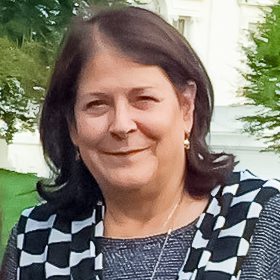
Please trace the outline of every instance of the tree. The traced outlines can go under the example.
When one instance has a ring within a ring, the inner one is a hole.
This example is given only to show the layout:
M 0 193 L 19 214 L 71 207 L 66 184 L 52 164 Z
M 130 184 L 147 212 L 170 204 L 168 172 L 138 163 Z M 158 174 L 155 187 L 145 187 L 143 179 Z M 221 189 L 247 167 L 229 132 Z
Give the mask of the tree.
M 246 86 L 243 87 L 244 96 L 249 100 L 247 104 L 254 105 L 257 109 L 257 113 L 253 115 L 247 116 L 242 118 L 246 125 L 244 130 L 264 140 L 267 144 L 266 150 L 274 151 L 280 154 L 280 35 L 280 0 L 278 3 L 272 6 L 270 10 L 265 12 L 265 20 L 257 26 L 256 32 L 252 32 L 250 36 L 252 40 L 253 45 L 244 49 L 247 57 L 247 62 L 248 70 L 243 75 L 246 81 Z
M 22 44 L 24 40 L 39 40 L 44 41 L 56 38 L 57 34 L 61 35 L 69 22 L 70 18 L 74 15 L 86 9 L 89 5 L 106 6 L 119 6 L 128 5 L 128 0 L 48 0 L 26 0 L 22 1 L 8 0 L 0 0 L 0 26 L 1 24 L 0 34 L 9 35 L 7 36 L 20 45 Z M 133 2 L 140 2 L 137 0 Z
M 38 111 L 38 104 L 41 103 L 46 85 L 46 77 L 50 74 L 44 57 L 45 53 L 44 47 L 38 43 L 33 41 L 27 42 L 20 48 L 13 42 L 12 42 L 6 38 L 0 38 L 0 70 L 0 119 L 2 123 L 0 126 L 0 134 L 8 143 L 12 140 L 14 133 L 24 128 L 31 130 L 34 128 Z
M 8 142 L 12 141 L 14 134 L 24 128 L 31 130 L 34 129 L 36 123 L 40 105 L 43 99 L 51 67 L 61 39 L 72 16 L 84 12 L 88 6 L 92 4 L 102 6 L 121 6 L 129 4 L 127 0 L 89 0 L 85 1 L 79 0 L 26 0 L 22 1 L 6 0 L 0 0 L 0 111 L 0 137 L 2 137 Z

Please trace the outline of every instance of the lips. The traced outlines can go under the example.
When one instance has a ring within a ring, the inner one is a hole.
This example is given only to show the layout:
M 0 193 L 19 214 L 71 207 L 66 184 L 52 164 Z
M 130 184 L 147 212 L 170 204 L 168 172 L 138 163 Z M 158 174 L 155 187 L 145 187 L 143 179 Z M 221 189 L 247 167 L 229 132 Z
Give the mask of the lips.
M 147 149 L 148 148 L 142 148 L 140 149 L 135 149 L 131 150 L 125 149 L 117 151 L 104 152 L 105 154 L 119 156 L 123 156 L 136 154 L 143 151 Z

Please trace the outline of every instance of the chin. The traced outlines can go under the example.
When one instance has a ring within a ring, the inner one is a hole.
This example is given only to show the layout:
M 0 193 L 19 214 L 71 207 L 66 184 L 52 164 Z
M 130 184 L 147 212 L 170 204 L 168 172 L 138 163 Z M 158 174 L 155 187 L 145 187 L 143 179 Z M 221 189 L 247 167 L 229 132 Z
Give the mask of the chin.
M 107 170 L 106 176 L 105 178 L 105 182 L 100 182 L 101 189 L 102 189 L 102 185 L 106 185 L 119 190 L 130 191 L 128 190 L 134 191 L 139 190 L 153 182 L 155 177 L 155 172 L 150 168 L 151 169 L 146 168 L 138 171 L 119 168 L 120 169 L 111 170 Z

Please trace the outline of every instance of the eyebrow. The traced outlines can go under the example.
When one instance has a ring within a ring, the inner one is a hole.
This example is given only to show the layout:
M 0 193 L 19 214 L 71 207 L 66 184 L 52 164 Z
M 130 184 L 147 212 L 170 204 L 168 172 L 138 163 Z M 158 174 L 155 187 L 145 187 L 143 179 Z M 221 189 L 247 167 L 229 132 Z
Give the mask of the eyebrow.
M 149 86 L 146 86 L 142 87 L 138 87 L 132 88 L 129 90 L 125 92 L 130 95 L 131 94 L 137 94 L 142 92 L 147 89 L 152 89 L 155 87 Z M 106 90 L 102 91 L 94 91 L 86 93 L 86 95 L 94 96 L 103 97 L 107 95 Z

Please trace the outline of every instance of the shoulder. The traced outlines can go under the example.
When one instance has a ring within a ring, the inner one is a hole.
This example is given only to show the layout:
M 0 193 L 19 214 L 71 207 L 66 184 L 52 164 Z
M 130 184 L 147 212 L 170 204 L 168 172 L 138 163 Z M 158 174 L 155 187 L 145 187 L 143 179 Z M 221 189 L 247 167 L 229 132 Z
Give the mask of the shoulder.
M 212 195 L 214 201 L 214 205 L 218 204 L 221 208 L 221 211 L 228 221 L 234 221 L 234 223 L 240 222 L 242 221 L 249 225 L 252 230 L 255 224 L 260 217 L 260 216 L 275 210 L 274 207 L 280 207 L 278 202 L 280 191 L 280 181 L 273 179 L 263 179 L 246 170 L 238 172 L 233 172 L 231 176 L 228 178 L 227 183 L 223 186 L 217 187 L 215 191 Z
M 97 220 L 96 216 L 101 216 L 102 207 L 92 208 L 91 212 L 87 212 L 82 215 L 80 215 L 74 219 L 68 217 L 63 214 L 63 212 L 59 212 L 56 207 L 47 202 L 48 203 L 43 203 L 34 207 L 28 208 L 22 211 L 17 227 L 18 236 L 22 234 L 26 236 L 26 233 L 39 234 L 50 232 L 49 228 L 50 229 L 60 230 L 65 233 L 70 233 L 72 228 L 75 231 L 90 226 L 92 222 Z
M 51 216 L 51 215 L 56 214 L 54 208 L 49 203 L 43 202 L 33 207 L 32 207 L 24 209 L 21 213 L 21 217 L 27 217 L 32 219 L 45 220 Z
M 264 224 L 268 222 L 269 224 L 269 226 L 273 226 L 274 228 L 277 224 L 280 232 L 280 193 L 279 193 L 269 199 L 264 205 L 260 218 L 260 222 L 261 220 Z
M 47 227 L 51 225 L 56 215 L 56 214 L 53 207 L 52 207 L 47 203 L 42 203 L 38 205 L 30 208 L 24 209 L 21 214 L 18 222 L 17 227 L 18 234 L 28 231 L 32 231 L 33 230 L 39 226 L 43 227 Z
M 249 185 L 258 187 L 262 185 L 267 186 L 267 184 L 265 183 L 271 184 L 272 187 L 275 187 L 279 189 L 280 192 L 280 180 L 274 179 L 263 178 L 255 174 L 246 168 L 245 170 L 237 171 L 233 171 L 227 179 L 225 184 L 228 185 L 239 184 L 247 186 L 249 186 Z
M 251 255 L 255 252 L 255 256 L 258 256 L 260 263 L 264 262 L 269 264 L 270 269 L 272 269 L 272 265 L 278 265 L 278 277 L 280 277 L 280 193 L 269 199 L 266 203 L 261 213 L 254 232 L 251 249 Z
M 257 218 L 255 230 L 253 235 L 256 236 L 257 240 L 262 240 L 264 241 L 270 239 L 280 244 L 280 182 L 276 179 L 268 179 L 260 178 L 247 170 L 239 172 L 235 172 L 234 176 L 236 177 L 234 183 L 238 186 L 236 192 L 231 202 L 231 207 L 239 211 L 246 211 L 246 220 Z
M 226 182 L 224 189 L 228 189 L 232 194 L 233 192 L 235 197 L 240 197 L 246 195 L 247 199 L 251 196 L 253 200 L 253 198 L 260 199 L 260 197 L 266 201 L 271 197 L 280 193 L 280 181 L 276 179 L 270 179 L 262 178 L 254 174 L 248 170 L 239 171 L 233 172 Z M 235 189 L 235 191 L 232 190 Z
M 235 172 L 228 178 L 228 182 L 222 189 L 222 197 L 224 203 L 230 197 L 228 216 L 229 225 L 235 225 L 242 221 L 245 226 L 243 238 L 246 238 L 250 243 L 248 254 L 242 266 L 242 275 L 240 279 L 279 279 L 280 275 L 280 185 L 280 181 L 273 179 L 266 179 L 255 175 L 247 169 L 242 171 Z
M 242 276 L 241 278 L 248 279 L 280 279 L 280 194 L 276 194 L 276 195 L 272 197 L 265 203 L 262 211 L 261 212 L 255 228 L 251 244 L 249 250 L 248 255 L 243 265 Z
M 259 213 L 262 209 L 264 205 L 271 198 L 280 193 L 280 181 L 276 179 L 266 179 L 258 177 L 248 170 L 233 172 L 228 177 L 225 184 L 218 186 L 212 190 L 211 194 L 212 198 L 212 203 L 214 200 L 215 204 L 224 205 L 225 208 L 234 208 L 235 205 L 243 205 L 252 206 L 251 213 L 256 211 Z
M 0 279 L 9 279 L 11 280 L 16 279 L 18 259 L 17 244 L 17 225 L 15 225 L 12 230 L 10 235 L 1 266 L 0 273 Z
M 233 194 L 232 196 L 231 207 L 233 207 L 243 203 L 243 205 L 247 205 L 249 207 L 248 212 L 249 216 L 254 217 L 259 217 L 258 227 L 264 227 L 267 222 L 269 222 L 271 227 L 274 223 L 280 224 L 280 181 L 276 179 L 266 179 L 258 177 L 248 170 L 243 170 L 245 171 L 233 172 L 226 185 L 223 189 L 223 193 L 229 193 Z M 259 213 L 257 216 L 257 211 Z
M 271 235 L 272 239 L 269 238 L 270 242 L 277 241 L 280 245 L 280 193 L 279 193 L 269 199 L 264 205 L 263 210 L 262 210 L 258 221 L 256 227 L 256 233 L 260 233 L 261 234 L 265 232 L 266 233 L 263 237 L 267 238 Z M 280 251 L 280 246 L 279 249 Z

